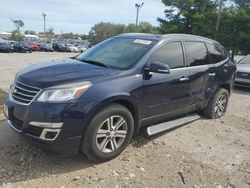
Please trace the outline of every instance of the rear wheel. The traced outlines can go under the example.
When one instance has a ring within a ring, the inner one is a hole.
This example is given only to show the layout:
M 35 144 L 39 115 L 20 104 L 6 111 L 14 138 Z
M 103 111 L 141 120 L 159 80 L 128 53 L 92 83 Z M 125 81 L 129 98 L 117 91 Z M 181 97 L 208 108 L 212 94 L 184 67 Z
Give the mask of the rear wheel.
M 204 110 L 203 112 L 206 117 L 211 118 L 219 118 L 223 116 L 224 116 L 225 113 L 227 108 L 229 98 L 229 94 L 227 90 L 222 88 L 221 88 L 217 90 L 217 91 L 214 95 L 209 102 L 207 106 Z
M 119 155 L 126 147 L 129 143 L 132 137 L 134 128 L 134 121 L 132 115 L 128 109 L 121 105 L 117 104 L 112 104 L 102 109 L 98 112 L 96 114 L 89 124 L 87 129 L 85 133 L 81 148 L 84 154 L 86 154 L 89 159 L 95 161 L 106 161 L 111 159 Z

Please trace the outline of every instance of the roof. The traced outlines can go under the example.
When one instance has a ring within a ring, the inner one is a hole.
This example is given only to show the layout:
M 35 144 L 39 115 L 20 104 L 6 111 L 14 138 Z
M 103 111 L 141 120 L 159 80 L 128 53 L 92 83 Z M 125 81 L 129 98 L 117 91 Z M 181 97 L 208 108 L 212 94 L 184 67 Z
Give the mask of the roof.
M 119 37 L 123 37 L 136 38 L 152 40 L 156 40 L 158 41 L 171 39 L 172 40 L 197 40 L 209 42 L 216 42 L 216 43 L 218 42 L 211 39 L 204 37 L 196 35 L 184 34 L 167 34 L 163 35 L 157 34 L 139 33 L 125 33 L 118 36 Z

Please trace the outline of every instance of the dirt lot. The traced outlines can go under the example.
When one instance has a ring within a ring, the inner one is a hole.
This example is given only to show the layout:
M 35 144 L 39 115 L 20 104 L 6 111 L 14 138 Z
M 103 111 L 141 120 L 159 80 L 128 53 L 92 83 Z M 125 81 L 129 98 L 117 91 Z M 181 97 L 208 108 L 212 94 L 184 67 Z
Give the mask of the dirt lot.
M 127 149 L 117 158 L 111 161 L 101 164 L 88 162 L 86 158 L 82 155 L 66 158 L 60 158 L 44 152 L 31 146 L 9 128 L 6 121 L 3 117 L 0 123 L 0 187 L 35 187 L 116 187 L 190 187 L 197 188 L 201 187 L 232 188 L 250 188 L 250 119 L 249 115 L 250 105 L 250 90 L 237 89 L 233 92 L 226 116 L 220 119 L 214 120 L 201 119 L 170 132 L 166 132 L 149 139 L 142 136 L 133 140 Z M 47 59 L 66 57 L 73 54 L 53 53 L 34 53 L 32 54 L 0 54 L 0 71 L 1 75 L 0 84 L 1 92 L 8 90 L 8 86 L 11 82 L 16 71 L 25 65 Z

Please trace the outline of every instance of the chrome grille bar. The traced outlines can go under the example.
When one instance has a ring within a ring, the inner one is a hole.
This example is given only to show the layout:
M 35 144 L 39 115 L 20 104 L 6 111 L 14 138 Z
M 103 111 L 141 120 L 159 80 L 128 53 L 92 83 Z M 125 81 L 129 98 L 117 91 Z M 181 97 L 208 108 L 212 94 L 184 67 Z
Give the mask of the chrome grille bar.
M 12 98 L 20 103 L 28 105 L 26 104 L 28 104 L 32 101 L 39 92 L 41 89 L 38 88 L 33 86 L 28 86 L 30 85 L 25 84 L 15 81 L 12 85 L 11 94 Z

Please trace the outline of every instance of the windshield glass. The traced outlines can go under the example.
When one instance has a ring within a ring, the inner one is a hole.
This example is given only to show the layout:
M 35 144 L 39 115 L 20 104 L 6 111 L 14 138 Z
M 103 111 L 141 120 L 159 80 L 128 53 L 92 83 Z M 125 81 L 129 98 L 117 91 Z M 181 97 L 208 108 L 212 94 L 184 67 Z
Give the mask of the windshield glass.
M 241 60 L 240 60 L 239 64 L 250 64 L 250 55 L 247 56 Z
M 155 43 L 155 41 L 138 39 L 124 38 L 113 38 L 106 41 L 95 46 L 83 53 L 76 57 L 77 60 L 84 61 L 92 61 L 99 62 L 103 64 L 107 67 L 109 67 L 119 69 L 128 69 L 134 66 L 138 61 Z

